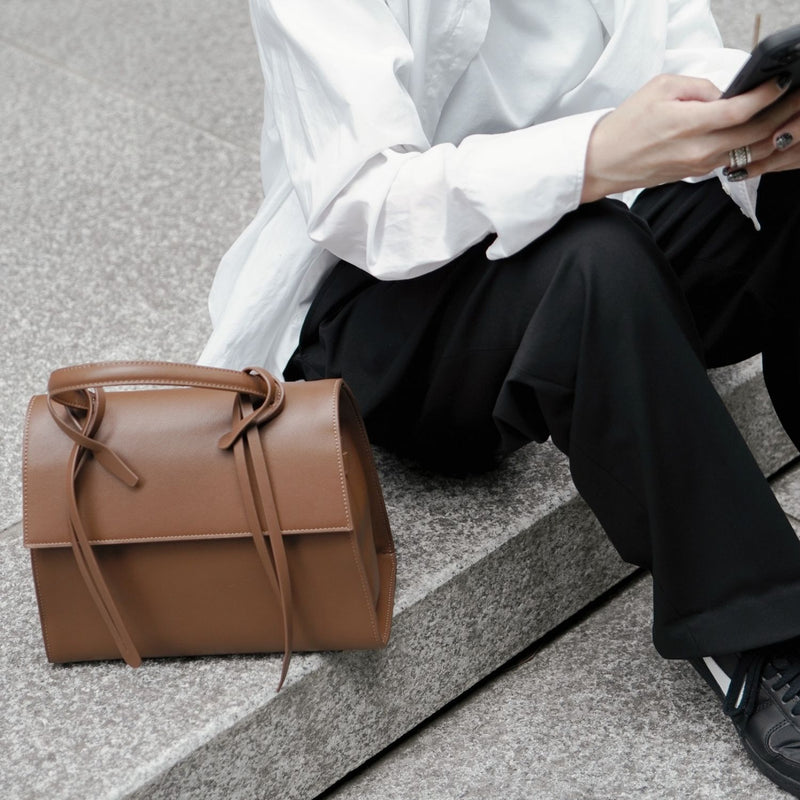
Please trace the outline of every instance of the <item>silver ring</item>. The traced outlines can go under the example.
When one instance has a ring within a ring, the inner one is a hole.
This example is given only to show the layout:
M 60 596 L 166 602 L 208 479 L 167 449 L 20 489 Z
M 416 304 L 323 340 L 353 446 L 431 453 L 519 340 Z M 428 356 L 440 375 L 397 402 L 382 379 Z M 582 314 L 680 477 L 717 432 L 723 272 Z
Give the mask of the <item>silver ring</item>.
M 752 161 L 752 154 L 750 146 L 745 146 L 729 151 L 730 167 L 731 170 L 736 170 L 741 169 L 749 165 Z

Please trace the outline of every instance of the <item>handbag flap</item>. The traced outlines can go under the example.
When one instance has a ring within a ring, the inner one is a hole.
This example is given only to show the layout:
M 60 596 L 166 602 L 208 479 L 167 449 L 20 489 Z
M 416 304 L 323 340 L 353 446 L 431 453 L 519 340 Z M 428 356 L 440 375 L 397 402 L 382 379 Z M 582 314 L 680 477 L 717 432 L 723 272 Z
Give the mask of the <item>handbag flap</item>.
M 90 455 L 77 476 L 76 491 L 80 513 L 91 540 L 101 543 L 114 543 L 250 536 L 232 451 L 218 448 L 219 439 L 232 428 L 234 394 L 202 387 L 107 392 L 105 413 L 95 436 L 113 450 L 140 478 L 132 489 L 110 474 Z M 287 383 L 284 410 L 259 428 L 281 526 L 285 534 L 350 530 L 352 526 L 339 426 L 340 380 L 325 380 L 306 383 Z M 32 547 L 70 546 L 67 497 L 68 459 L 74 442 L 52 421 L 45 395 L 32 398 L 26 421 L 23 474 L 25 546 Z

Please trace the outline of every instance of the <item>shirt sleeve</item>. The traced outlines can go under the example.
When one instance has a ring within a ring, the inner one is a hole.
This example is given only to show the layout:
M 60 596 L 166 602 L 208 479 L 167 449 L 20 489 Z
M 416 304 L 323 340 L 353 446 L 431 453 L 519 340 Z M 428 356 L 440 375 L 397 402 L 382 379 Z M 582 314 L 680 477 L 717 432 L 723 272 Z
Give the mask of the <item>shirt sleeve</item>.
M 588 140 L 594 125 L 608 110 L 590 112 L 507 133 L 469 136 L 458 144 L 430 144 L 406 85 L 413 58 L 410 45 L 385 3 L 372 0 L 320 3 L 313 0 L 253 0 L 253 17 L 273 120 L 283 147 L 288 172 L 307 221 L 309 236 L 331 252 L 382 279 L 410 278 L 431 271 L 494 232 L 497 236 L 487 252 L 490 259 L 509 256 L 551 228 L 563 215 L 579 206 Z
M 707 0 L 670 0 L 666 55 L 664 71 L 673 73 L 705 78 L 712 81 L 722 91 L 727 87 L 748 58 L 748 54 L 743 51 L 724 47 L 722 39 Z M 755 178 L 736 183 L 729 183 L 719 168 L 705 178 L 717 176 L 725 193 L 729 195 L 745 215 L 750 218 L 756 229 L 760 231 L 760 225 L 756 216 L 757 190 L 761 179 Z

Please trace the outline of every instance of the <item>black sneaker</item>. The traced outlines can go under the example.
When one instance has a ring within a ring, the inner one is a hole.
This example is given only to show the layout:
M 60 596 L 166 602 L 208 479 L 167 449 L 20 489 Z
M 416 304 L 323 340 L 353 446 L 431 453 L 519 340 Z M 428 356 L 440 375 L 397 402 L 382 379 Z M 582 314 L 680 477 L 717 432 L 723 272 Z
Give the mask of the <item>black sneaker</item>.
M 723 710 L 731 717 L 745 749 L 758 769 L 783 789 L 800 798 L 800 653 L 787 648 L 771 647 L 746 652 L 740 655 L 712 659 L 691 659 L 690 663 L 723 700 Z M 726 691 L 722 690 L 728 679 L 730 683 Z

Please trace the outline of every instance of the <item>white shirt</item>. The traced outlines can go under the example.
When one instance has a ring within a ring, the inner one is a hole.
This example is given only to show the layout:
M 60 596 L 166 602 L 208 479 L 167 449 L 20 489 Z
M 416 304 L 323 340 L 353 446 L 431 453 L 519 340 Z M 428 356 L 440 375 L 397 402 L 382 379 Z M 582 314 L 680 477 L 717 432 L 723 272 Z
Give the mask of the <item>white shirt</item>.
M 588 0 L 566 0 L 545 4 L 523 0 L 492 0 L 489 24 L 479 50 L 457 82 L 445 103 L 433 139 L 433 144 L 444 142 L 459 143 L 470 134 L 493 134 L 522 129 L 546 120 L 565 116 L 560 107 L 561 100 L 583 83 L 603 53 L 609 37 L 597 11 Z M 554 65 L 560 65 L 559 73 L 554 73 Z
M 493 232 L 496 236 L 486 253 L 493 260 L 516 253 L 579 205 L 587 143 L 596 121 L 656 74 L 670 72 L 703 76 L 724 87 L 744 60 L 744 53 L 723 49 L 706 0 L 564 0 L 547 4 L 524 0 L 259 0 L 251 0 L 251 12 L 266 83 L 261 165 L 265 199 L 256 217 L 221 261 L 209 299 L 214 331 L 199 361 L 234 368 L 259 363 L 279 375 L 296 346 L 302 322 L 319 283 L 340 257 L 383 279 L 407 279 L 436 269 Z M 738 202 L 752 214 L 754 198 L 742 186 Z

